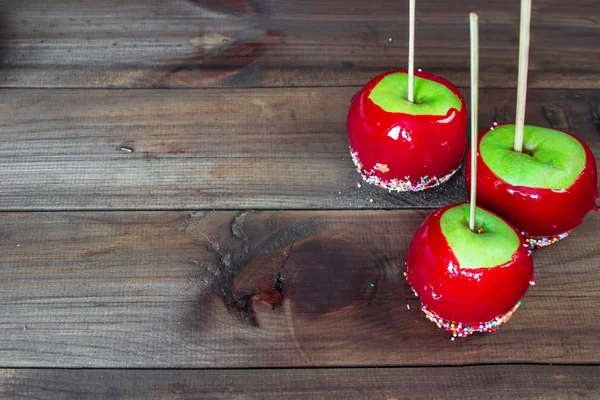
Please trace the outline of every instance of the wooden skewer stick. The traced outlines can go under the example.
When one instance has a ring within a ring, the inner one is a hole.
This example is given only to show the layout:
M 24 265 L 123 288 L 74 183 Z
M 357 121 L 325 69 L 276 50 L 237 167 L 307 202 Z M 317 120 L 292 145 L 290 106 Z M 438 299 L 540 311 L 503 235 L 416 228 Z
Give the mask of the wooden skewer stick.
M 478 94 L 479 72 L 479 46 L 478 23 L 478 15 L 475 13 L 470 13 L 470 59 L 471 91 L 471 176 L 470 199 L 470 208 L 469 227 L 471 231 L 476 232 L 475 216 L 476 208 L 477 171 L 478 124 Z
M 514 150 L 518 152 L 522 152 L 523 146 L 523 135 L 526 105 L 527 85 L 528 68 L 529 58 L 530 36 L 531 4 L 531 0 L 521 0 L 520 33 L 519 51 L 518 72 L 517 101 L 514 146 Z
M 415 31 L 415 0 L 409 0 L 409 47 L 408 70 L 408 101 L 412 103 L 414 102 L 414 53 Z

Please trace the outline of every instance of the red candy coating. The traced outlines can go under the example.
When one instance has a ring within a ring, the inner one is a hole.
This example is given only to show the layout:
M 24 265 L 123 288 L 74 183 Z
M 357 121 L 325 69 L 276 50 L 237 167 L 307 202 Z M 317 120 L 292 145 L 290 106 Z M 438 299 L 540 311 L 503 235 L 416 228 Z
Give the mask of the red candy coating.
M 571 186 L 564 190 L 558 191 L 550 189 L 519 186 L 513 186 L 496 175 L 484 162 L 480 155 L 477 159 L 477 204 L 494 212 L 501 216 L 514 226 L 526 236 L 531 237 L 554 236 L 568 231 L 578 226 L 589 211 L 598 209 L 595 201 L 598 196 L 597 179 L 597 172 L 595 159 L 589 147 L 582 141 L 568 132 L 563 132 L 578 141 L 583 146 L 586 156 L 586 160 L 584 169 Z M 466 187 L 470 187 L 470 152 L 467 157 Z M 489 132 L 491 128 L 480 133 L 478 142 Z
M 433 212 L 423 223 L 414 236 L 409 249 L 406 263 L 407 271 L 407 280 L 427 308 L 446 320 L 472 325 L 488 322 L 509 312 L 525 294 L 533 277 L 533 260 L 530 249 L 522 237 L 515 231 L 519 239 L 520 243 L 511 260 L 504 264 L 490 268 L 467 269 L 461 268 L 441 229 L 440 220 L 445 211 L 456 206 L 448 206 Z
M 442 178 L 459 168 L 466 147 L 466 107 L 462 96 L 458 89 L 445 79 L 423 72 L 415 72 L 415 76 L 437 82 L 449 88 L 461 101 L 461 111 L 451 108 L 445 116 L 425 115 L 386 112 L 368 97 L 376 85 L 387 75 L 403 71 L 391 71 L 380 75 L 371 80 L 353 97 L 347 119 L 347 130 L 351 149 L 356 152 L 362 166 L 360 171 L 366 179 L 374 175 L 384 182 L 394 179 L 401 181 L 410 180 L 413 186 L 417 186 L 423 177 Z M 396 127 L 396 134 L 388 134 Z M 385 164 L 386 168 L 380 166 Z

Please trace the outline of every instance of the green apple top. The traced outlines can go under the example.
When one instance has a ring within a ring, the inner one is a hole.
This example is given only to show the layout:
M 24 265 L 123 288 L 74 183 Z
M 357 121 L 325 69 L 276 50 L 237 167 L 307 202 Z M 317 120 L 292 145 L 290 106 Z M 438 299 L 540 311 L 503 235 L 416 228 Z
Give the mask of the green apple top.
M 584 148 L 577 140 L 562 132 L 546 128 L 531 126 L 524 127 L 523 153 L 515 152 L 513 148 L 515 129 L 513 124 L 499 126 L 487 132 L 480 142 L 480 155 L 487 166 L 499 177 L 511 185 L 559 190 L 566 189 L 572 185 L 584 169 L 586 160 L 586 154 Z
M 477 233 L 470 230 L 469 225 L 469 204 L 462 204 L 448 209 L 441 217 L 440 222 L 442 232 L 459 263 L 461 268 L 471 269 L 496 267 L 510 261 L 518 248 L 520 241 L 514 229 L 503 220 L 491 213 L 480 208 L 476 208 L 476 225 L 481 231 Z
M 446 116 L 449 110 L 453 108 L 461 112 L 462 105 L 461 100 L 447 87 L 440 83 L 414 76 L 414 103 L 408 102 L 408 74 L 400 72 L 387 75 L 375 86 L 369 96 L 370 100 L 387 112 L 411 114 L 412 115 L 427 115 Z

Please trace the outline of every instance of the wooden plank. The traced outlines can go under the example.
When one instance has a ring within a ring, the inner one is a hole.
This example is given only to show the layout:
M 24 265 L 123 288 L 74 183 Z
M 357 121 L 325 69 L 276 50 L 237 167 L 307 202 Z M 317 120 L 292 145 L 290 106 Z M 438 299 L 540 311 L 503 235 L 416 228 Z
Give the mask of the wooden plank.
M 349 156 L 345 124 L 348 105 L 355 88 L 238 89 L 226 91 L 214 89 L 183 90 L 0 90 L 0 116 L 2 123 L 2 145 L 0 149 L 0 210 L 153 209 L 258 209 L 289 208 L 313 209 L 435 207 L 462 201 L 466 196 L 462 174 L 439 188 L 418 193 L 392 195 L 370 184 L 357 188 L 358 175 Z M 528 98 L 527 123 L 569 129 L 588 143 L 596 156 L 600 156 L 600 139 L 596 111 L 599 93 L 592 91 L 563 91 L 531 90 Z M 481 91 L 480 128 L 489 127 L 493 121 L 506 122 L 514 120 L 514 90 L 495 90 Z
M 191 367 L 401 366 L 519 363 L 597 364 L 600 359 L 600 287 L 600 249 L 598 235 L 600 218 L 591 214 L 568 240 L 536 253 L 536 283 L 511 321 L 497 332 L 454 341 L 424 317 L 403 276 L 406 251 L 413 234 L 429 211 L 389 211 L 169 212 L 0 213 L 0 305 L 0 367 L 137 367 L 164 368 Z
M 361 85 L 375 75 L 387 70 L 405 67 L 407 55 L 407 3 L 391 0 L 367 2 L 361 0 L 329 1 L 251 1 L 149 0 L 139 1 L 60 0 L 49 2 L 42 0 L 1 0 L 0 9 L 0 85 L 7 87 L 117 87 L 302 86 Z M 482 87 L 516 87 L 516 77 L 519 7 L 518 1 L 457 1 L 431 0 L 417 5 L 416 56 L 417 67 L 446 77 L 461 87 L 469 83 L 467 14 L 476 10 L 481 18 L 481 71 Z M 600 4 L 593 0 L 566 2 L 558 0 L 535 1 L 533 12 L 530 84 L 532 88 L 600 88 L 600 50 L 597 45 L 597 29 Z
M 600 395 L 600 366 L 497 365 L 442 368 L 298 369 L 246 370 L 110 370 L 34 369 L 0 370 L 0 396 L 13 399 L 27 398 L 46 399 L 122 399 L 141 398 L 182 399 L 193 398 L 228 399 L 313 399 L 317 398 L 348 399 L 382 398 L 389 399 L 407 398 L 416 399 L 530 399 L 534 398 L 553 399 L 597 399 Z

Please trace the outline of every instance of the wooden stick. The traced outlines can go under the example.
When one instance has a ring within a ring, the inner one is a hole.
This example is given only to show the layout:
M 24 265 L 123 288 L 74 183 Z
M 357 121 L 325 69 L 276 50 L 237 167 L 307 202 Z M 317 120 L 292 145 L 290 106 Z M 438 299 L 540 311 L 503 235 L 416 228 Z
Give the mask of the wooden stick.
M 476 232 L 475 216 L 476 208 L 477 171 L 478 124 L 478 94 L 479 72 L 479 46 L 478 23 L 478 15 L 475 13 L 470 13 L 470 63 L 471 85 L 471 176 L 470 199 L 470 208 L 469 227 L 471 231 Z
M 531 0 L 521 0 L 520 35 L 519 49 L 518 74 L 517 101 L 515 129 L 514 150 L 518 152 L 522 152 L 523 144 L 523 136 L 526 104 L 528 65 L 529 58 L 530 36 L 531 4 Z
M 414 102 L 414 53 L 415 31 L 415 0 L 409 0 L 409 48 L 408 71 L 408 101 L 412 103 Z

